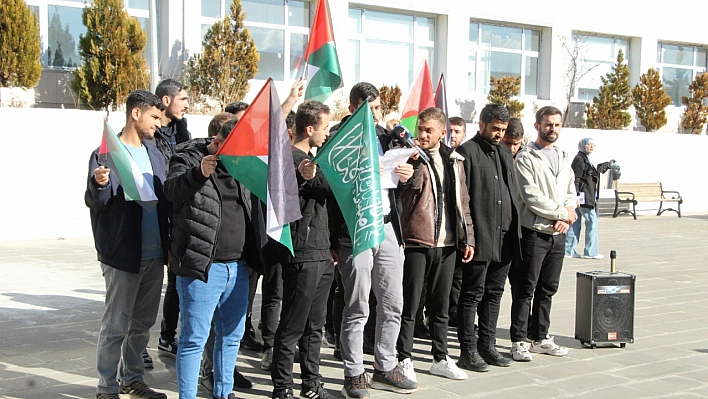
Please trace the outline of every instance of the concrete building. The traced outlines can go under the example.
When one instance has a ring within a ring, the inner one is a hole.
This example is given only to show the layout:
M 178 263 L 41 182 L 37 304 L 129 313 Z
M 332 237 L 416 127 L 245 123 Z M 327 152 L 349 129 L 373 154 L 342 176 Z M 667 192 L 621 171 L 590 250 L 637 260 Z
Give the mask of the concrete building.
M 486 102 L 490 76 L 521 76 L 521 99 L 525 104 L 525 121 L 530 121 L 534 108 L 549 104 L 564 108 L 567 103 L 569 56 L 578 47 L 578 69 L 585 73 L 570 96 L 574 115 L 597 93 L 603 75 L 612 67 L 618 51 L 622 49 L 631 71 L 630 81 L 633 86 L 650 67 L 659 70 L 672 103 L 668 108 L 669 120 L 663 131 L 677 131 L 682 95 L 689 95 L 688 86 L 696 75 L 705 71 L 707 66 L 708 38 L 702 24 L 691 22 L 691 15 L 699 15 L 705 6 L 701 0 L 686 0 L 673 3 L 649 3 L 637 0 L 578 2 L 553 0 L 489 2 L 398 0 L 383 2 L 376 0 L 329 0 L 346 90 L 358 81 L 368 81 L 376 85 L 398 85 L 406 92 L 422 60 L 427 58 L 434 79 L 444 72 L 448 86 L 448 103 L 452 112 L 471 120 Z M 292 80 L 303 75 L 303 56 L 314 11 L 314 0 L 240 0 L 246 15 L 246 24 L 255 40 L 261 56 L 258 75 L 252 84 L 253 97 L 266 77 L 273 77 L 281 90 L 286 90 Z M 76 102 L 62 75 L 80 60 L 76 48 L 77 38 L 85 31 L 80 16 L 84 0 L 26 0 L 39 16 L 43 50 L 42 61 L 53 73 L 46 73 L 37 91 L 39 105 L 73 107 Z M 228 13 L 231 0 L 157 0 L 157 42 L 161 77 L 180 75 L 186 59 L 201 50 L 201 40 L 212 23 Z M 146 32 L 149 22 L 149 0 L 124 0 L 125 10 L 139 19 Z M 57 65 L 55 54 L 60 45 L 65 65 Z M 642 130 L 634 122 L 630 129 Z

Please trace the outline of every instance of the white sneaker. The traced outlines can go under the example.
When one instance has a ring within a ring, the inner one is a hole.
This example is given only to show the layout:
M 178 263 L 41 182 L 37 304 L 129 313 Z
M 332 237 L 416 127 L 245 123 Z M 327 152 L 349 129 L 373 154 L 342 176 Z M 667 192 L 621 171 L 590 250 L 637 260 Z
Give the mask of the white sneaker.
M 513 342 L 511 348 L 511 354 L 514 361 L 523 362 L 527 362 L 532 361 L 532 356 L 529 351 L 530 343 L 526 342 Z
M 598 255 L 590 256 L 583 256 L 583 258 L 588 259 L 595 259 L 597 260 L 605 258 L 603 254 L 596 254 Z
M 539 341 L 532 341 L 530 351 L 535 353 L 539 353 L 548 354 L 554 356 L 566 356 L 569 352 L 569 348 L 565 347 L 555 344 L 553 335 L 549 338 Z
M 434 361 L 430 369 L 430 373 L 436 375 L 444 377 L 455 380 L 463 380 L 468 378 L 468 374 L 458 368 L 454 361 L 448 356 L 444 360 L 438 361 Z
M 417 378 L 414 369 L 411 358 L 407 358 L 399 362 L 399 367 L 402 372 L 408 379 L 412 381 L 417 382 Z

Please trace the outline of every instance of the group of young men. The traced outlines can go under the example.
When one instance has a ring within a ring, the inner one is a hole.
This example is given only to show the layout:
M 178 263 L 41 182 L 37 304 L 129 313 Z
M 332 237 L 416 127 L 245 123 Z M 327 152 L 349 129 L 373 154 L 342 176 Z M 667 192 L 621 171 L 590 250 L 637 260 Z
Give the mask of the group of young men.
M 556 344 L 549 334 L 551 300 L 558 288 L 564 253 L 565 233 L 574 220 L 576 199 L 573 174 L 567 154 L 553 145 L 560 133 L 561 111 L 545 106 L 536 113 L 537 141 L 521 147 L 523 128 L 503 106 L 489 104 L 480 112 L 479 132 L 465 143 L 466 123 L 461 117 L 448 118 L 439 108 L 428 108 L 418 114 L 416 154 L 393 170 L 399 181 L 396 189 L 381 189 L 377 213 L 384 216 L 384 242 L 352 257 L 352 241 L 331 187 L 313 160 L 313 150 L 322 146 L 330 135 L 336 135 L 341 124 L 329 128 L 329 107 L 317 101 L 302 102 L 293 117 L 291 110 L 304 90 L 297 81 L 283 107 L 291 137 L 293 163 L 302 218 L 290 224 L 294 256 L 266 235 L 265 205 L 228 172 L 216 154 L 243 113 L 243 108 L 215 116 L 209 127 L 209 138 L 192 140 L 183 118 L 188 106 L 186 87 L 168 78 L 153 93 L 143 90 L 132 91 L 126 100 L 126 124 L 119 138 L 159 199 L 155 208 L 125 200 L 122 183 L 107 165 L 101 164 L 98 149 L 91 155 L 85 201 L 90 210 L 96 248 L 106 284 L 106 303 L 97 347 L 98 399 L 117 399 L 121 393 L 136 398 L 167 398 L 143 383 L 144 367 L 152 362 L 145 352 L 151 327 L 156 321 L 165 265 L 169 266 L 159 350 L 176 356 L 179 398 L 196 398 L 200 377 L 214 398 L 234 398 L 233 390 L 245 378 L 235 369 L 238 351 L 248 324 L 254 289 L 254 269 L 263 274 L 263 368 L 271 370 L 272 398 L 294 398 L 293 365 L 299 356 L 302 398 L 330 398 L 319 371 L 322 332 L 327 316 L 331 287 L 336 286 L 335 304 L 329 308 L 335 323 L 336 350 L 344 365 L 343 395 L 348 398 L 369 398 L 369 387 L 408 394 L 418 389 L 413 352 L 414 328 L 422 301 L 425 305 L 431 341 L 431 374 L 458 380 L 468 378 L 466 371 L 485 372 L 492 366 L 507 367 L 514 361 L 532 361 L 532 352 L 563 356 L 569 350 Z M 379 156 L 398 145 L 382 126 L 381 101 L 376 86 L 361 81 L 351 88 L 349 110 L 369 105 L 375 122 Z M 496 345 L 496 331 L 502 294 L 508 277 L 512 289 L 511 359 L 498 352 Z M 374 372 L 369 376 L 364 365 L 365 327 L 368 321 L 373 327 Z M 455 324 L 462 353 L 456 362 L 448 355 L 448 325 Z M 451 148 L 442 143 L 450 123 Z M 174 336 L 179 318 L 179 337 Z

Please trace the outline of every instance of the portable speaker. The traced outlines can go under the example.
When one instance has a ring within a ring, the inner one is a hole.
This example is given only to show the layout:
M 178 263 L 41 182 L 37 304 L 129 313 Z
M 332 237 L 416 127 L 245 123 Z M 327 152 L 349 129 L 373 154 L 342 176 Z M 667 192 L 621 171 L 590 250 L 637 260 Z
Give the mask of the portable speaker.
M 598 343 L 609 343 L 618 344 L 623 348 L 629 343 L 633 343 L 634 310 L 635 292 L 635 275 L 618 272 L 613 273 L 597 271 L 593 272 L 577 272 L 576 299 L 575 337 L 582 344 L 588 344 L 594 349 Z

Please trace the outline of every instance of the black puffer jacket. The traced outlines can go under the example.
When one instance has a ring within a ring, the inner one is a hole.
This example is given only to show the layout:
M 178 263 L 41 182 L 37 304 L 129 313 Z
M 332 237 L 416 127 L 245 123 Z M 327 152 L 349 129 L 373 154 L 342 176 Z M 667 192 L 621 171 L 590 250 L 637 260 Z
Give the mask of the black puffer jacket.
M 173 258 L 169 269 L 177 275 L 207 281 L 208 271 L 212 263 L 219 229 L 221 222 L 221 198 L 213 176 L 205 179 L 201 172 L 200 163 L 203 157 L 209 154 L 207 148 L 212 139 L 195 139 L 177 146 L 175 154 L 171 159 L 168 177 L 165 183 L 165 195 L 173 204 L 171 253 Z M 266 230 L 260 200 L 241 184 L 240 189 L 244 206 L 254 229 L 256 251 L 249 251 L 252 255 L 246 260 L 249 266 L 256 270 L 262 270 L 261 250 L 267 241 Z
M 590 162 L 588 156 L 582 152 L 578 152 L 573 161 L 571 167 L 575 175 L 575 187 L 578 194 L 584 193 L 585 200 L 584 204 L 579 205 L 585 208 L 594 208 L 596 203 L 597 186 L 599 175 L 597 170 L 594 165 Z
M 300 207 L 302 218 L 290 224 L 293 246 L 295 257 L 291 258 L 291 262 L 310 262 L 327 260 L 331 258 L 330 249 L 330 241 L 329 220 L 327 206 L 327 201 L 335 201 L 331 190 L 321 170 L 318 167 L 315 177 L 306 182 L 297 171 L 297 167 L 303 160 L 312 158 L 302 150 L 293 147 L 293 159 L 300 189 L 299 194 Z

